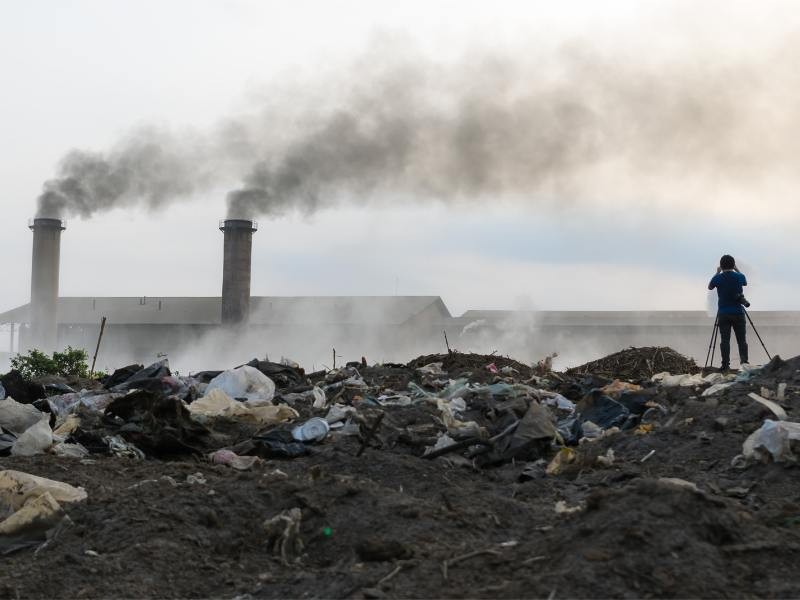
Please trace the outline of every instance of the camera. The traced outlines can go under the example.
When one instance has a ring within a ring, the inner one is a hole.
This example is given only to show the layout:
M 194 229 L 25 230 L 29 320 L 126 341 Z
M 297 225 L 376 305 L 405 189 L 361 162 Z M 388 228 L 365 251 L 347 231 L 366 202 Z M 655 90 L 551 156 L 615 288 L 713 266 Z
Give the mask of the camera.
M 739 303 L 743 306 L 747 308 L 749 308 L 751 304 L 750 303 L 743 294 L 740 294 L 737 299 Z

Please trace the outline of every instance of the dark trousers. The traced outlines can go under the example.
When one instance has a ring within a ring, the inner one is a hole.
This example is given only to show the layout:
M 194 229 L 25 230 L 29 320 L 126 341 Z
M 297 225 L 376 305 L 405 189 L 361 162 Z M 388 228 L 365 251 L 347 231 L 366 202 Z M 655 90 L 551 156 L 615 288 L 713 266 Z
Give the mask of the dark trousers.
M 740 363 L 748 363 L 748 346 L 746 340 L 746 319 L 744 314 L 720 314 L 718 317 L 720 340 L 720 349 L 722 360 L 722 368 L 729 368 L 730 364 L 730 345 L 731 329 L 733 329 L 738 347 Z

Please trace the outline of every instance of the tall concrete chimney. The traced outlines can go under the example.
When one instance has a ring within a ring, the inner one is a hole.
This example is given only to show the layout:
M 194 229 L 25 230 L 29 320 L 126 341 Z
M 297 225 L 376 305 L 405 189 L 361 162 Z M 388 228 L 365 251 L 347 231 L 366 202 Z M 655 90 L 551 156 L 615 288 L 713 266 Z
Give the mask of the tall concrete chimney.
M 224 251 L 221 320 L 223 325 L 232 326 L 245 324 L 249 318 L 251 271 L 252 237 L 258 227 L 255 221 L 240 219 L 229 219 L 220 222 L 220 229 L 224 235 Z
M 55 351 L 57 342 L 57 308 L 59 292 L 59 277 L 61 232 L 66 228 L 63 220 L 52 218 L 35 218 L 28 224 L 33 233 L 30 319 L 31 317 L 31 328 L 28 346 L 47 352 Z

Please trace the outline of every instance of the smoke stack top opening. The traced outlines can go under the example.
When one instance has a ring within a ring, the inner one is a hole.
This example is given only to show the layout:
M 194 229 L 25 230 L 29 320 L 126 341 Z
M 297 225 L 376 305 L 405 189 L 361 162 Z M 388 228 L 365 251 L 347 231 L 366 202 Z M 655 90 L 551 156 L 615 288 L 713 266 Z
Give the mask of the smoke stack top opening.
M 220 231 L 224 232 L 227 230 L 232 230 L 236 229 L 241 230 L 249 230 L 252 234 L 258 230 L 258 224 L 255 220 L 241 219 L 223 219 L 219 221 L 219 227 Z
M 63 232 L 66 228 L 66 221 L 58 218 L 34 217 L 36 218 L 29 219 L 28 225 L 30 230 L 34 231 L 39 228 L 56 228 Z

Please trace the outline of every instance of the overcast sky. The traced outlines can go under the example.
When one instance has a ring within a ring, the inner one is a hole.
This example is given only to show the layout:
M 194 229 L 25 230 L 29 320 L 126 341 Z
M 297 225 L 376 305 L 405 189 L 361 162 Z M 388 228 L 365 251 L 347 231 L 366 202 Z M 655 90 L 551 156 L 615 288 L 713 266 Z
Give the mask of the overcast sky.
M 254 295 L 440 295 L 455 315 L 472 308 L 687 310 L 707 308 L 706 284 L 721 253 L 733 253 L 748 270 L 754 309 L 799 309 L 796 162 L 794 112 L 800 95 L 797 43 L 800 14 L 794 2 L 564 2 L 228 1 L 0 0 L 0 192 L 0 312 L 29 300 L 31 235 L 26 226 L 44 182 L 56 175 L 60 159 L 73 148 L 103 153 L 139 126 L 204 132 L 268 104 L 280 107 L 271 119 L 288 122 L 275 137 L 291 132 L 291 113 L 282 118 L 280 106 L 326 104 L 326 82 L 352 81 L 375 48 L 445 66 L 482 54 L 523 57 L 528 67 L 574 45 L 589 56 L 602 53 L 610 79 L 639 60 L 666 61 L 665 80 L 695 69 L 727 97 L 725 74 L 747 68 L 752 87 L 771 90 L 745 111 L 748 122 L 727 140 L 728 123 L 721 117 L 719 135 L 728 145 L 717 153 L 714 135 L 697 134 L 701 150 L 716 156 L 713 170 L 683 158 L 684 145 L 654 145 L 656 160 L 680 165 L 666 172 L 649 164 L 658 175 L 649 186 L 642 183 L 650 171 L 617 176 L 614 165 L 586 171 L 577 184 L 530 191 L 543 200 L 486 199 L 450 204 L 428 195 L 395 201 L 349 199 L 342 205 L 259 220 L 261 228 L 254 239 Z M 244 171 L 155 211 L 130 206 L 70 220 L 62 244 L 61 294 L 72 296 L 220 295 L 222 238 L 216 224 L 226 213 L 225 195 L 248 174 Z M 740 77 L 724 108 L 738 116 L 737 102 L 755 102 Z M 704 116 L 699 127 L 714 123 L 716 97 L 693 99 Z M 731 147 L 747 161 L 719 168 Z M 750 149 L 764 150 L 765 159 L 753 167 Z

